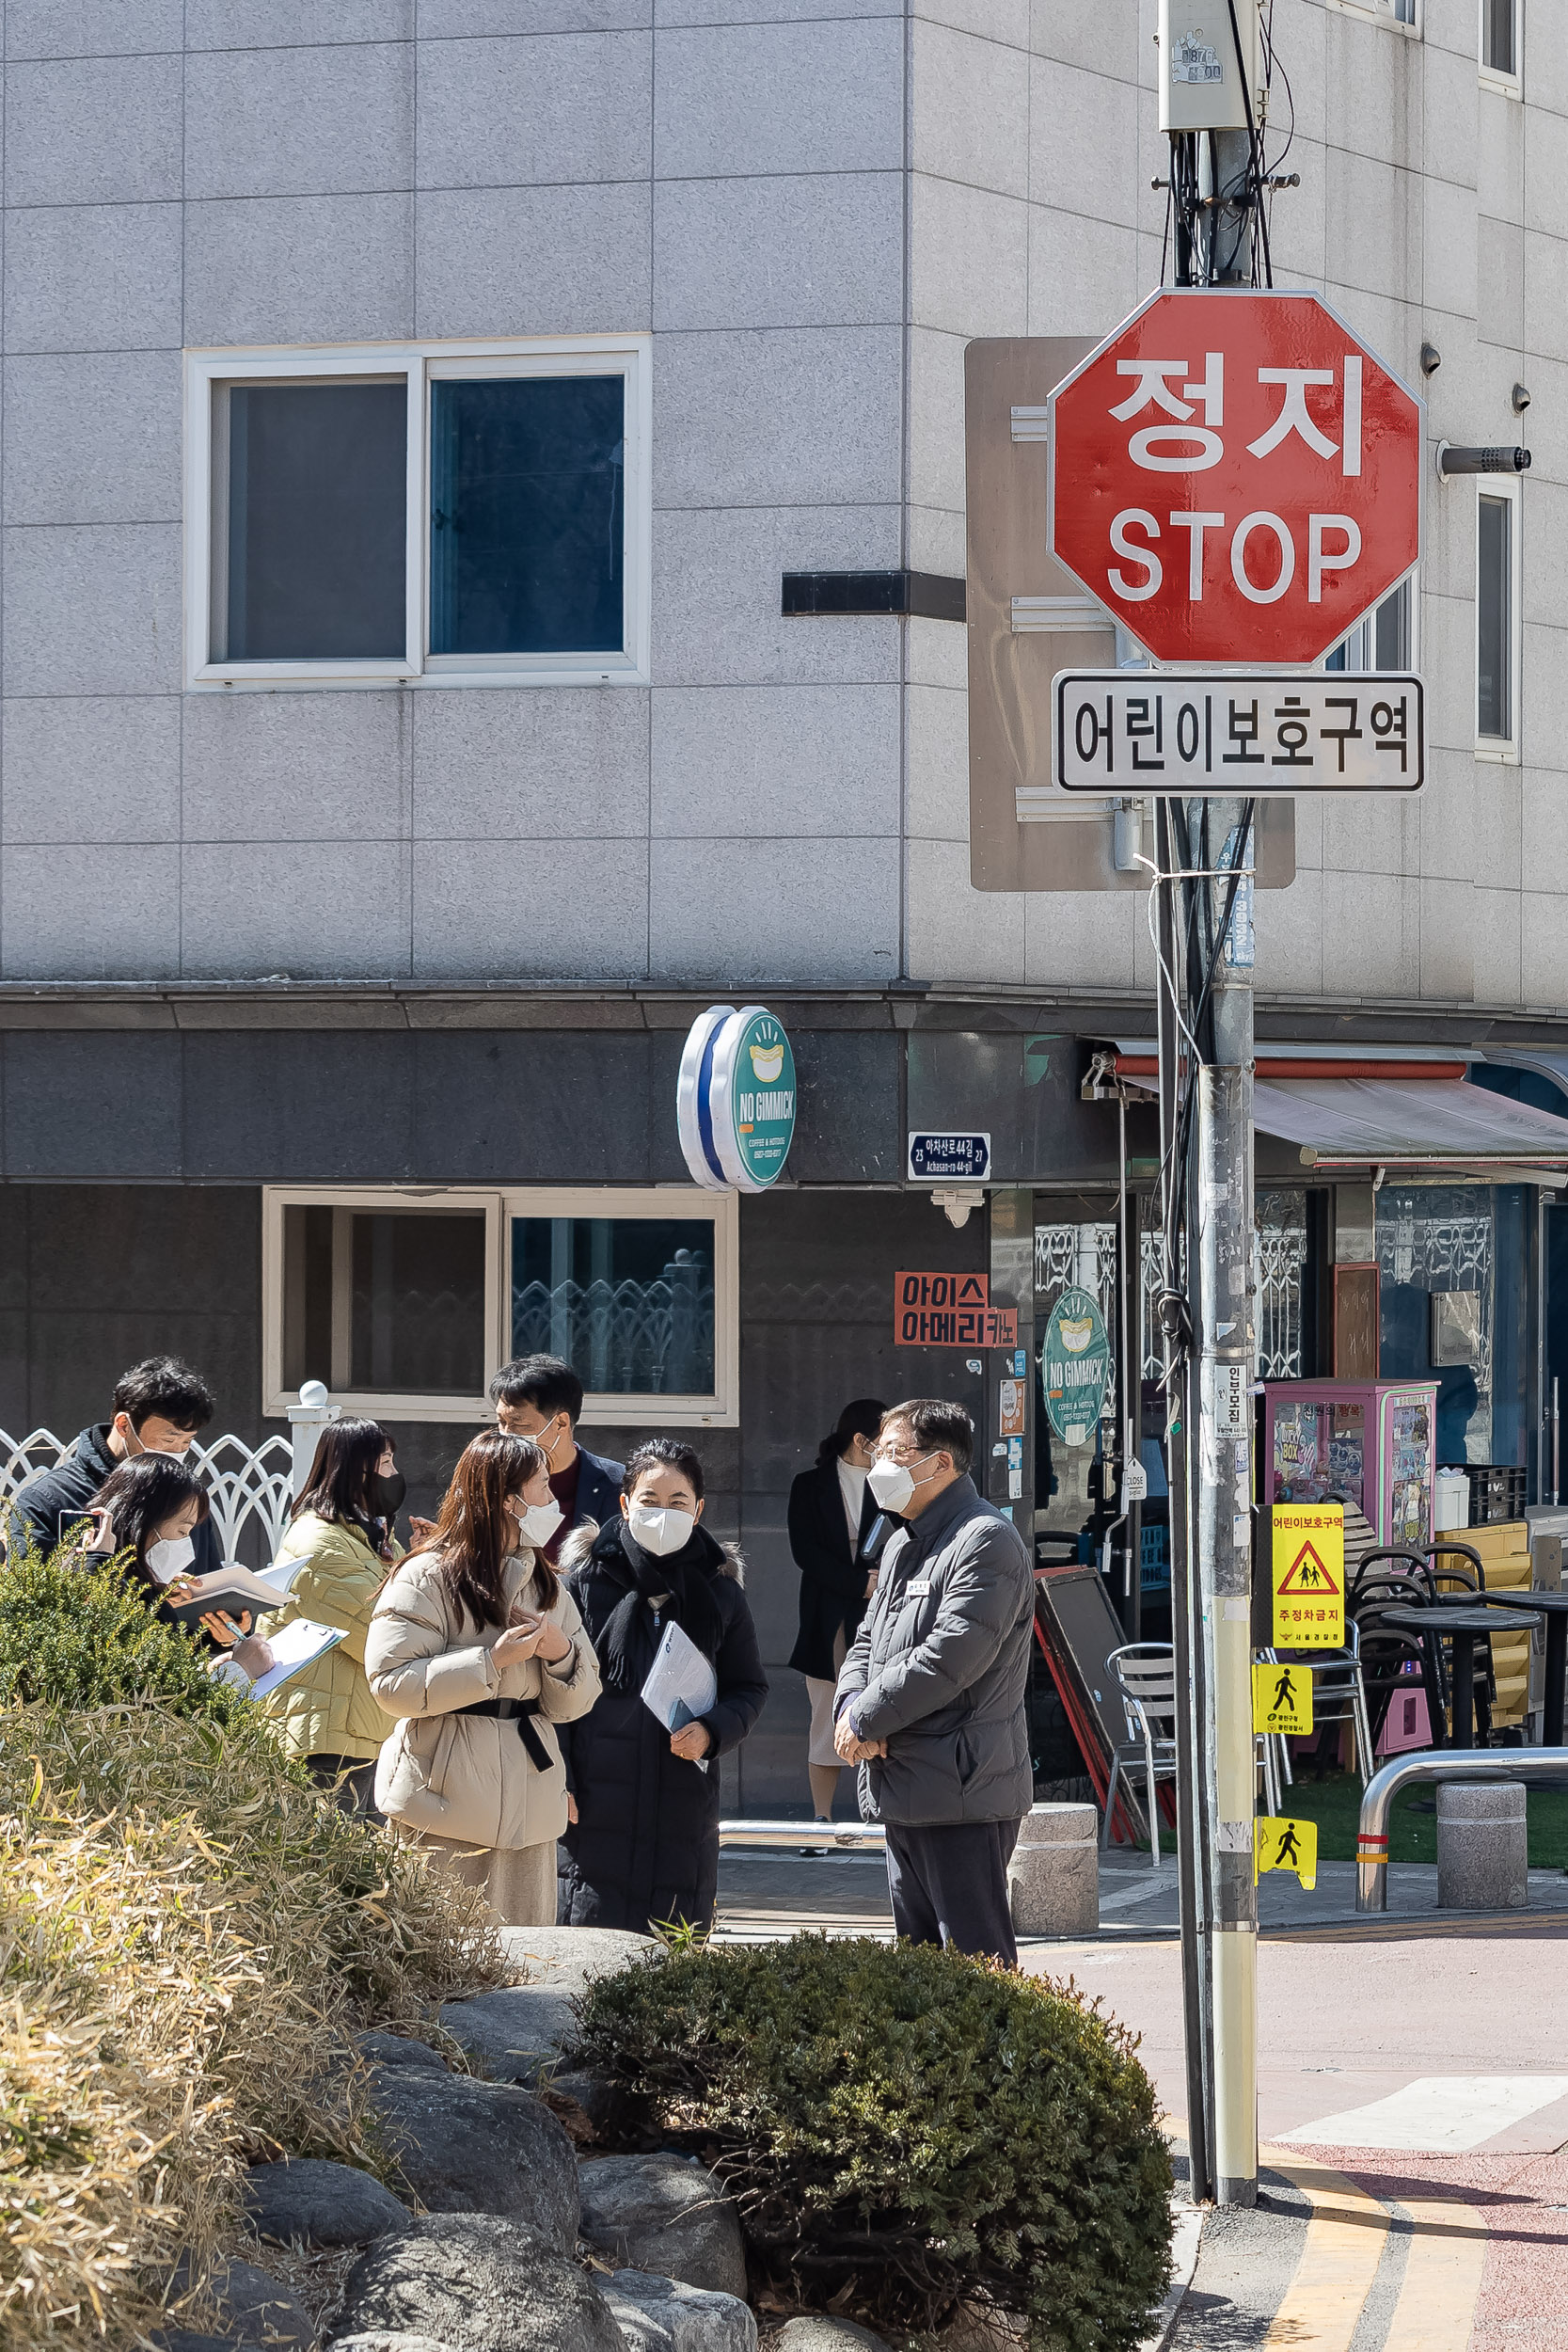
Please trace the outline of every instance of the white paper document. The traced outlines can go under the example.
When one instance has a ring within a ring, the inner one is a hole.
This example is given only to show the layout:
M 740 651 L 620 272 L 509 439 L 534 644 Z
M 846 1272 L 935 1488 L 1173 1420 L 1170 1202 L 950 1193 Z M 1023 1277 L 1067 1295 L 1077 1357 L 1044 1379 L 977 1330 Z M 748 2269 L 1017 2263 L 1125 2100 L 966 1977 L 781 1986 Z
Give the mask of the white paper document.
M 261 1699 L 344 1639 L 342 1630 L 298 1618 L 268 1638 L 275 1661 L 274 1666 L 251 1684 L 250 1696 Z
M 291 1558 L 258 1573 L 233 1563 L 200 1577 L 189 1579 L 192 1600 L 230 1597 L 249 1604 L 259 1612 L 275 1612 L 282 1606 L 304 1560 Z M 151 1572 L 163 1585 L 174 1581 L 168 1577 L 158 1578 L 155 1570 Z
M 673 1621 L 667 1626 L 641 1692 L 642 1700 L 669 1731 L 674 1732 L 709 1712 L 717 1700 L 717 1683 L 713 1666 Z

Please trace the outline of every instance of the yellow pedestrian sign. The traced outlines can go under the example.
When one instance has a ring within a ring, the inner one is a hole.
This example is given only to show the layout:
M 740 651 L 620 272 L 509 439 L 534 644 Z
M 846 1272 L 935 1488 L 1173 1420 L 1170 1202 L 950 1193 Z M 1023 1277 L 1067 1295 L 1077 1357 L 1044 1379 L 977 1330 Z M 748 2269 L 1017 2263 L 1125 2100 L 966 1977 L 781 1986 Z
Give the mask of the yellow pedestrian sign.
M 1253 1720 L 1255 1732 L 1267 1735 L 1298 1736 L 1310 1734 L 1314 1728 L 1312 1675 L 1309 1668 L 1299 1664 L 1253 1664 Z
M 1272 1515 L 1273 1646 L 1283 1648 L 1341 1648 L 1345 1642 L 1343 1505 L 1338 1504 L 1274 1505 Z
M 1265 1871 L 1283 1869 L 1297 1875 L 1304 1889 L 1315 1888 L 1319 1827 L 1312 1820 L 1260 1817 L 1255 1822 L 1255 1880 Z

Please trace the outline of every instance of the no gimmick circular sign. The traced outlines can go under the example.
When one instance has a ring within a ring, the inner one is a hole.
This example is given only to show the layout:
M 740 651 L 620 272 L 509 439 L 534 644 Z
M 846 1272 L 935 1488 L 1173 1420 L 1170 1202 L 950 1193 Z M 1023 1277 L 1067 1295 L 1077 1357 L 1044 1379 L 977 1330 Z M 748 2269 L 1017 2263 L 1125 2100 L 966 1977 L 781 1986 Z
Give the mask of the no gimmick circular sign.
M 677 1122 L 684 1156 L 695 1182 L 708 1189 L 763 1192 L 781 1175 L 792 1141 L 796 1109 L 796 1077 L 791 1047 L 783 1026 L 766 1008 L 716 1006 L 700 1015 L 688 1035 L 677 1089 Z
M 1110 1343 L 1098 1303 L 1086 1290 L 1071 1286 L 1061 1294 L 1051 1313 L 1040 1353 L 1040 1375 L 1047 1413 L 1053 1431 L 1069 1445 L 1090 1443 L 1100 1418 L 1110 1375 Z

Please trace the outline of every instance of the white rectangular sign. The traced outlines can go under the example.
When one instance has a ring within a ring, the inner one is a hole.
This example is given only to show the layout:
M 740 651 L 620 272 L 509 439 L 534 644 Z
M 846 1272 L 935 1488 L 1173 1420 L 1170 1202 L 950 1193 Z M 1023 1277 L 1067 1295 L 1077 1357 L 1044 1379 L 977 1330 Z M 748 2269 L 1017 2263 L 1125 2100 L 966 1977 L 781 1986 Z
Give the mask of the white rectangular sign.
M 1171 672 L 1112 670 L 1057 674 L 1053 692 L 1053 777 L 1063 790 L 1098 795 L 1295 795 L 1313 792 L 1416 793 L 1424 782 L 1424 689 L 1414 674 L 1330 672 Z

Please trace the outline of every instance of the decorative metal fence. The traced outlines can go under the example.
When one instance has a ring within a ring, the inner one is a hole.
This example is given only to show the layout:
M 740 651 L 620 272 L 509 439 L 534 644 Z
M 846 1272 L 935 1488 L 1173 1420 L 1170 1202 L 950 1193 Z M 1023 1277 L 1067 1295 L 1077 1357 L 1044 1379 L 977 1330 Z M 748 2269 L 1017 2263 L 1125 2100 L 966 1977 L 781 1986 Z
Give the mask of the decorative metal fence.
M 515 1289 L 513 1298 L 513 1345 L 516 1353 L 554 1352 L 571 1362 L 593 1392 L 701 1394 L 711 1389 L 714 1378 L 714 1295 L 712 1268 L 678 1259 L 664 1268 L 664 1279 L 578 1282 L 569 1279 L 552 1286 L 537 1279 Z
M 205 1484 L 225 1560 L 271 1561 L 282 1541 L 295 1487 L 293 1438 L 271 1435 L 254 1448 L 228 1432 L 209 1441 L 195 1441 L 187 1460 Z M 53 1468 L 70 1452 L 74 1439 L 63 1439 L 44 1427 L 18 1441 L 0 1429 L 0 1512 L 26 1478 L 40 1470 Z M 309 1437 L 312 1445 L 323 1413 L 311 1414 Z

